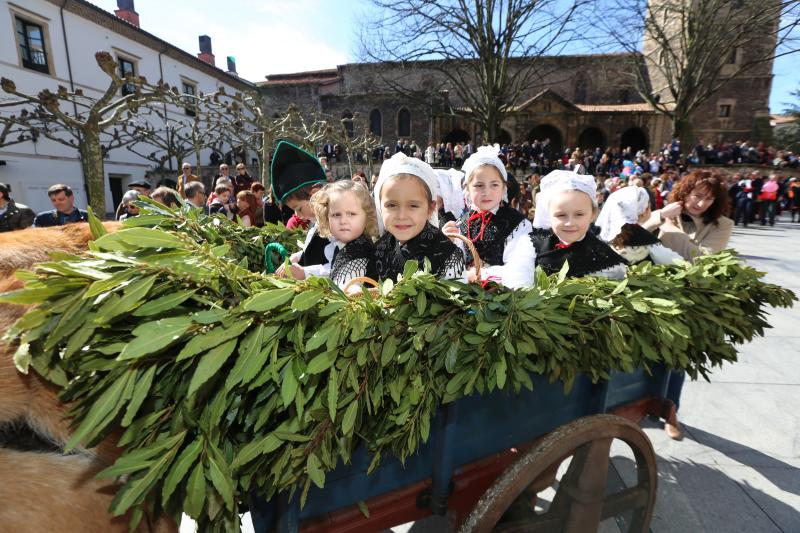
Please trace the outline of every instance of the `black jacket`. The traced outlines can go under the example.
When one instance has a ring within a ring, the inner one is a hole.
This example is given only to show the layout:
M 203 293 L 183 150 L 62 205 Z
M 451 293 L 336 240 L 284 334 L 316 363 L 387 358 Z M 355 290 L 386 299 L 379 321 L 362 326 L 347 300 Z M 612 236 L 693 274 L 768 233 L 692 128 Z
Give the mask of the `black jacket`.
M 15 203 L 13 199 L 7 202 L 7 208 L 4 214 L 0 215 L 0 232 L 6 232 L 26 228 L 32 225 L 35 215 L 32 209 L 22 204 Z

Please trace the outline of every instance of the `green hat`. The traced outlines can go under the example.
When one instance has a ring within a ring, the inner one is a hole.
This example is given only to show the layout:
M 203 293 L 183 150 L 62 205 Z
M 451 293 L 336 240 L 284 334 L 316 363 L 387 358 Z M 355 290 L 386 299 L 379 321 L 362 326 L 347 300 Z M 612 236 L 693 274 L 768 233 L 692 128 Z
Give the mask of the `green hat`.
M 277 200 L 282 203 L 287 196 L 307 185 L 328 181 L 322 166 L 315 156 L 287 141 L 280 141 L 277 146 L 271 162 L 270 173 L 272 189 Z

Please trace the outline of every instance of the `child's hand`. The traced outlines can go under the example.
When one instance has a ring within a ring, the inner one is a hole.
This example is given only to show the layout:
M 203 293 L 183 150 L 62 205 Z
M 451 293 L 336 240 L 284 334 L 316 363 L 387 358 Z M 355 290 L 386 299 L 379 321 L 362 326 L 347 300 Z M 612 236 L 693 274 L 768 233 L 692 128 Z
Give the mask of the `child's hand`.
M 477 277 L 476 272 L 474 266 L 466 271 L 466 278 L 469 283 L 474 283 L 477 279 Z
M 448 221 L 442 228 L 442 232 L 446 235 L 460 234 L 459 228 L 456 222 L 452 221 Z
M 305 273 L 303 267 L 295 263 L 284 263 L 275 271 L 274 275 L 279 278 L 285 278 L 290 276 L 294 279 L 300 280 L 305 279 Z

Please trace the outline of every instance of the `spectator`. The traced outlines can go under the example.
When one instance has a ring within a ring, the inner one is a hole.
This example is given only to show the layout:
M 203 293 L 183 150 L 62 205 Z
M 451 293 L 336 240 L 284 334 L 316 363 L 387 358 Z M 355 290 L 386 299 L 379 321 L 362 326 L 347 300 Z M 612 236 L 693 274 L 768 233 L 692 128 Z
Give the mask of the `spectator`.
M 176 208 L 180 206 L 180 203 L 178 199 L 180 196 L 177 191 L 168 187 L 163 186 L 157 188 L 152 192 L 151 197 L 154 200 L 170 208 Z
M 227 217 L 229 220 L 233 220 L 234 214 L 229 205 L 231 196 L 231 191 L 225 184 L 220 184 L 214 189 L 215 197 L 209 207 L 209 214 L 215 214 L 220 213 Z
M 128 184 L 129 189 L 137 192 L 141 195 L 149 197 L 151 190 L 151 185 L 145 180 L 141 180 L 137 181 L 133 181 Z M 115 219 L 119 220 L 122 215 L 126 213 L 125 207 L 121 201 L 117 208 L 115 214 Z
M 243 191 L 250 191 L 252 185 L 254 180 L 249 174 L 246 167 L 242 162 L 236 165 L 237 174 L 230 179 L 233 185 L 233 193 L 236 194 Z
M 789 179 L 788 189 L 787 187 L 788 206 L 791 214 L 791 222 L 795 222 L 795 217 L 797 222 L 800 222 L 800 182 L 797 178 L 793 177 Z
M 761 225 L 764 226 L 768 221 L 770 226 L 774 226 L 775 220 L 775 215 L 778 199 L 779 186 L 778 179 L 778 175 L 774 174 L 770 174 L 768 182 L 764 183 L 761 189 L 760 199 L 762 203 L 761 218 Z
M 208 197 L 206 203 L 210 206 L 217 197 L 216 188 L 220 186 L 225 186 L 233 195 L 234 186 L 230 178 L 221 178 L 218 179 L 213 192 Z
M 185 185 L 190 182 L 195 181 L 199 181 L 199 179 L 196 175 L 192 174 L 192 165 L 185 161 L 182 165 L 182 174 L 176 178 L 177 184 L 177 191 L 180 196 L 184 195 L 183 193 Z
M 260 183 L 256 182 L 251 185 L 251 192 L 253 193 L 256 203 L 254 225 L 260 227 L 264 225 L 265 220 L 264 197 L 266 192 L 265 187 Z
M 138 216 L 140 213 L 139 207 L 132 203 L 137 200 L 140 194 L 134 190 L 128 190 L 123 196 L 121 203 L 125 212 L 117 220 L 122 221 Z
M 60 226 L 72 223 L 88 221 L 88 212 L 74 207 L 75 198 L 72 190 L 69 186 L 62 184 L 57 184 L 52 186 L 48 190 L 48 195 L 55 209 L 51 211 L 47 211 L 37 214 L 33 222 L 34 227 L 45 227 Z
M 251 191 L 241 191 L 236 195 L 238 216 L 239 216 L 243 226 L 248 227 L 254 226 L 256 221 L 256 213 L 257 203 L 255 195 Z
M 223 163 L 219 165 L 219 172 L 215 177 L 215 181 L 214 186 L 216 186 L 216 181 L 220 178 L 226 178 L 231 179 L 231 176 L 229 174 L 230 169 L 228 165 L 225 163 Z
M 203 214 L 208 215 L 209 213 L 209 208 L 205 201 L 206 200 L 205 187 L 203 183 L 198 181 L 199 182 L 191 182 L 187 184 L 184 192 L 188 204 L 194 207 L 202 210 Z
M 27 228 L 33 224 L 35 214 L 30 208 L 22 204 L 17 203 L 10 197 L 11 189 L 7 184 L 0 183 L 0 232 L 4 232 Z

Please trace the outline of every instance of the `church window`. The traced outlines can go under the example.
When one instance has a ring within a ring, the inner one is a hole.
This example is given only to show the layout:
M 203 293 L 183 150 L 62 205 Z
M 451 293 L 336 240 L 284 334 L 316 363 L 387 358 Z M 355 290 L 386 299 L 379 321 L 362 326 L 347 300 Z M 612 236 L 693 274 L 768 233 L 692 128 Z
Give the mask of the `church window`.
M 381 112 L 377 109 L 373 109 L 370 113 L 369 117 L 370 131 L 372 134 L 379 137 L 382 136 L 382 117 Z
M 721 104 L 720 106 L 719 104 L 719 109 L 718 116 L 721 118 L 727 118 L 731 116 L 732 106 L 729 104 Z
M 402 137 L 406 137 L 411 135 L 411 114 L 409 110 L 403 107 L 398 114 L 397 123 L 398 121 L 397 128 L 398 136 Z

